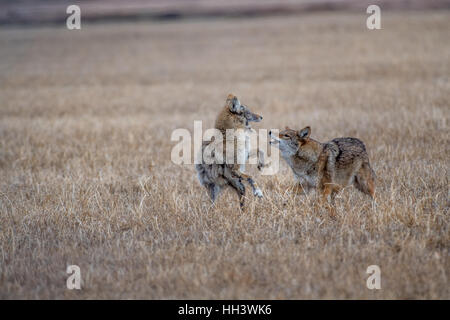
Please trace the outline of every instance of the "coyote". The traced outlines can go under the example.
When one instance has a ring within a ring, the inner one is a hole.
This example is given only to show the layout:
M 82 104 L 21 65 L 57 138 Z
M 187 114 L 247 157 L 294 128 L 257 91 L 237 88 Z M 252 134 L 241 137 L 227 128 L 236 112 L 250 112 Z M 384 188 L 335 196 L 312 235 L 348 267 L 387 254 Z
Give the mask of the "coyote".
M 375 174 L 370 165 L 368 155 L 364 144 L 361 140 L 349 137 L 343 138 L 337 138 L 325 143 L 321 143 L 309 137 L 312 129 L 309 126 L 299 131 L 294 130 L 287 127 L 276 136 L 270 131 L 269 134 L 272 139 L 269 143 L 276 145 L 280 150 L 282 156 L 291 168 L 295 176 L 298 181 L 297 190 L 303 193 L 308 193 L 310 189 L 315 188 L 322 194 L 323 200 L 327 200 L 330 195 L 332 202 L 336 194 L 341 188 L 352 184 L 360 191 L 374 198 L 375 190 Z
M 245 161 L 249 155 L 249 140 L 248 135 L 251 131 L 250 122 L 261 122 L 262 116 L 252 113 L 245 105 L 241 104 L 236 96 L 229 94 L 225 105 L 215 121 L 215 128 L 219 130 L 223 136 L 223 141 L 219 141 L 203 142 L 202 149 L 202 155 L 206 147 L 213 143 L 217 145 L 221 144 L 220 149 L 223 150 L 223 156 L 226 152 L 226 130 L 231 129 L 236 130 L 241 129 L 245 136 L 245 145 L 244 150 L 239 150 L 239 144 L 234 141 L 234 161 L 225 161 L 222 163 L 214 162 L 208 165 L 202 157 L 202 163 L 195 166 L 200 183 L 206 188 L 213 203 L 223 188 L 229 186 L 235 190 L 239 197 L 241 209 L 244 205 L 245 187 L 241 180 L 247 181 L 251 186 L 255 196 L 262 197 L 262 193 L 252 177 L 244 173 L 245 167 Z M 262 158 L 263 154 L 258 151 L 258 169 L 264 166 Z M 239 165 L 237 159 L 244 157 L 243 161 Z

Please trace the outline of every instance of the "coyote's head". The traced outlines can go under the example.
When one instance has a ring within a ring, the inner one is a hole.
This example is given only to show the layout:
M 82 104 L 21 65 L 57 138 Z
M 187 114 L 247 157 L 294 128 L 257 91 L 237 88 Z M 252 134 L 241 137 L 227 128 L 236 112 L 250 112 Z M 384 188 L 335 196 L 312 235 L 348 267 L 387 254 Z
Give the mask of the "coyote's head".
M 298 152 L 299 148 L 308 143 L 311 130 L 309 126 L 299 131 L 294 130 L 286 127 L 286 129 L 280 132 L 277 137 L 272 131 L 268 131 L 271 138 L 270 144 L 278 147 L 282 153 L 282 154 L 286 156 L 290 156 L 294 155 Z
M 244 123 L 246 128 L 250 128 L 249 122 L 259 122 L 262 120 L 262 116 L 259 115 L 251 112 L 248 107 L 240 103 L 240 102 L 237 97 L 232 94 L 229 94 L 226 103 L 229 110 L 234 116 L 238 117 L 241 122 Z

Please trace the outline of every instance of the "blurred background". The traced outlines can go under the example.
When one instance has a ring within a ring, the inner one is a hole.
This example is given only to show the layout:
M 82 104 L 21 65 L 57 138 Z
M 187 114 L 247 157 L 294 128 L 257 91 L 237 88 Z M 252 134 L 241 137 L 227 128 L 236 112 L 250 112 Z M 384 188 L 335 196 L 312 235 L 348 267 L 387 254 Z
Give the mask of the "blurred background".
M 75 4 L 82 6 L 82 21 L 93 21 L 122 20 L 126 21 L 143 19 L 162 20 L 207 17 L 227 17 L 277 15 L 295 14 L 316 11 L 333 11 L 337 10 L 360 11 L 371 4 L 377 4 L 384 10 L 400 10 L 407 9 L 414 10 L 450 8 L 450 0 L 230 0 L 226 1 L 220 0 L 131 0 L 127 1 L 115 0 L 87 0 L 83 1 L 67 0 L 0 0 L 0 24 L 30 24 L 59 22 L 66 19 L 65 11 L 68 5 Z

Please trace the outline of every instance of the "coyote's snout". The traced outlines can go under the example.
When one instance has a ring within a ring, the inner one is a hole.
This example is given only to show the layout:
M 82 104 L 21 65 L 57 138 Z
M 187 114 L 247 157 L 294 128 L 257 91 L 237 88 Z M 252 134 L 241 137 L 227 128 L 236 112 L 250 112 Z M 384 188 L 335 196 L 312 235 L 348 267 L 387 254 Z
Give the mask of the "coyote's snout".
M 360 191 L 371 196 L 373 199 L 375 192 L 375 174 L 370 165 L 368 155 L 364 144 L 361 140 L 349 137 L 345 138 L 336 138 L 326 143 L 322 143 L 310 138 L 311 128 L 307 127 L 299 131 L 287 128 L 280 132 L 278 136 L 274 135 L 271 131 L 269 134 L 272 139 L 270 143 L 276 145 L 280 150 L 282 156 L 291 168 L 299 184 L 299 189 L 303 192 L 307 192 L 312 188 L 317 188 L 326 199 L 330 194 L 333 201 L 335 195 L 341 188 L 352 184 Z
M 235 130 L 241 130 L 245 136 L 245 143 L 243 149 L 237 141 L 233 141 L 234 151 L 234 159 L 225 161 L 224 163 L 215 162 L 208 165 L 203 159 L 201 163 L 196 165 L 196 169 L 200 183 L 208 190 L 210 198 L 214 202 L 221 191 L 224 187 L 229 186 L 235 190 L 239 196 L 241 208 L 244 204 L 245 187 L 242 181 L 245 180 L 251 185 L 255 196 L 262 197 L 262 193 L 251 177 L 243 172 L 245 169 L 245 161 L 248 158 L 250 149 L 248 135 L 252 129 L 251 128 L 250 122 L 258 122 L 262 120 L 261 116 L 250 111 L 248 107 L 240 103 L 236 96 L 230 94 L 227 98 L 226 103 L 216 120 L 215 124 L 215 128 L 221 132 L 223 137 L 227 136 L 226 131 L 230 129 Z M 206 147 L 211 143 L 220 144 L 220 148 L 225 156 L 226 150 L 226 140 L 221 141 L 213 141 L 203 143 L 202 150 L 202 156 Z M 244 158 L 244 163 L 239 163 L 238 158 Z
M 245 108 L 244 112 L 244 116 L 246 120 L 246 128 L 249 129 L 251 128 L 249 124 L 249 122 L 259 122 L 264 118 L 261 116 L 251 112 L 247 107 L 243 107 Z

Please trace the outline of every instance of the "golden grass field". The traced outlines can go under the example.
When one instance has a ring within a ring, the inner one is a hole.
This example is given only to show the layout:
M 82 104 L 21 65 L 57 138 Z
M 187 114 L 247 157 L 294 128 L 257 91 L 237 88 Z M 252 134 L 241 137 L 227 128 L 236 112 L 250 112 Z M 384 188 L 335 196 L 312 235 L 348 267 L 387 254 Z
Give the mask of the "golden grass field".
M 0 298 L 47 299 L 139 298 L 152 299 L 348 299 L 450 299 L 449 162 L 450 150 L 448 120 L 450 115 L 450 11 L 430 12 L 382 13 L 382 30 L 366 30 L 366 14 L 328 13 L 271 18 L 200 20 L 163 23 L 83 24 L 81 31 L 67 31 L 64 26 L 2 28 L 0 37 Z M 177 128 L 193 129 L 194 120 L 204 120 L 204 129 L 212 126 L 230 91 L 265 119 L 254 128 L 312 127 L 312 137 L 324 141 L 341 136 L 355 136 L 365 141 L 378 180 L 376 205 L 353 188 L 346 189 L 336 201 L 336 219 L 331 219 L 325 210 L 313 210 L 315 197 L 293 196 L 294 175 L 281 159 L 281 171 L 276 176 L 260 176 L 255 168 L 250 169 L 263 190 L 265 199 L 254 198 L 248 190 L 247 209 L 241 212 L 235 192 L 225 191 L 212 209 L 205 189 L 199 185 L 193 165 L 177 166 L 170 161 L 172 131 Z M 74 264 L 81 267 L 82 290 L 66 289 L 66 266 Z M 375 264 L 381 267 L 381 291 L 366 288 L 366 267 Z

